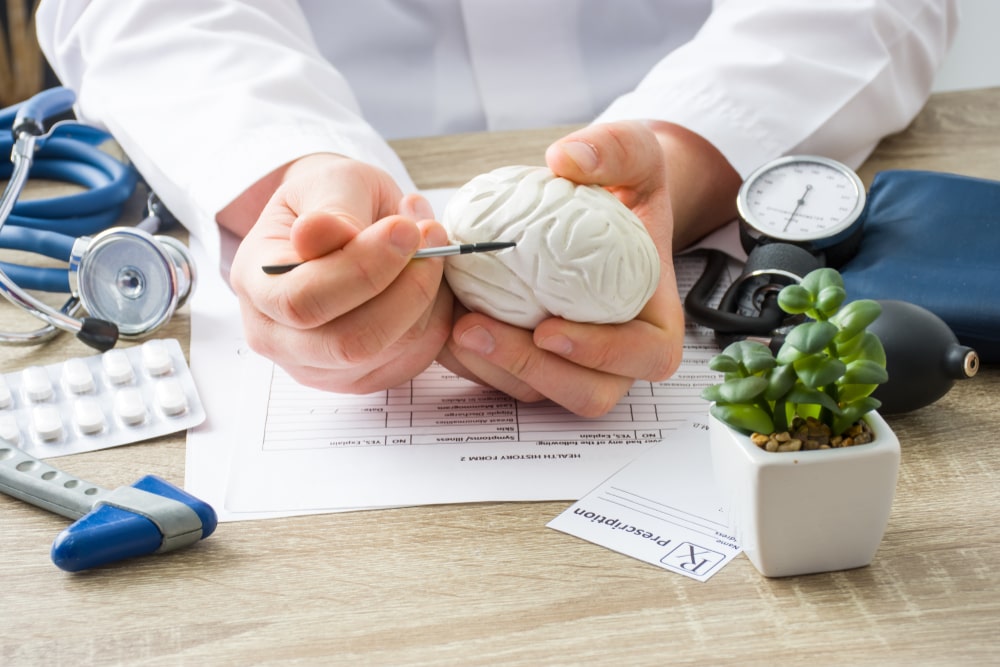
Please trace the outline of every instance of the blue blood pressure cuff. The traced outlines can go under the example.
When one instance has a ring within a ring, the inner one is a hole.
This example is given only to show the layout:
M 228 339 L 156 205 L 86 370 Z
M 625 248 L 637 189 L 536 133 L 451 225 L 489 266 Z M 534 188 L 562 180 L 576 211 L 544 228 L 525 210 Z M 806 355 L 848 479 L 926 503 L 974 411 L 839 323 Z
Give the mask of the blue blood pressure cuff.
M 1000 182 L 945 173 L 911 170 L 891 170 L 877 173 L 869 190 L 862 243 L 856 255 L 840 268 L 847 292 L 853 298 L 896 299 L 917 304 L 933 312 L 948 324 L 961 343 L 975 349 L 984 363 L 1000 362 Z

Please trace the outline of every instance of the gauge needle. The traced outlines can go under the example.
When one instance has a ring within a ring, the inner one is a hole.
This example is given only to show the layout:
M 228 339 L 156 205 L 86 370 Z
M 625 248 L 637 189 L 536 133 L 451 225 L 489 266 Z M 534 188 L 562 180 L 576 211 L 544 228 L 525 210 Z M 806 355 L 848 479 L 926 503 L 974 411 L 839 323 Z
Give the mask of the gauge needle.
M 783 231 L 787 231 L 788 227 L 791 223 L 794 217 L 801 206 L 805 204 L 806 197 L 812 188 L 812 184 L 807 184 L 803 193 L 796 203 L 795 207 L 792 211 L 787 220 Z

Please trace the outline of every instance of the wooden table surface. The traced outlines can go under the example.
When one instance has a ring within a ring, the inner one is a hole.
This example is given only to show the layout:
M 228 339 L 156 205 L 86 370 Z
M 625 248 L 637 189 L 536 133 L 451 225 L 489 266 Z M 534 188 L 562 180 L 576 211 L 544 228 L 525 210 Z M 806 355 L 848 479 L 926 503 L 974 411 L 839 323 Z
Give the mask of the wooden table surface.
M 59 571 L 49 560 L 50 544 L 68 520 L 0 495 L 0 555 L 4 566 L 0 597 L 0 665 L 191 664 L 356 664 L 653 665 L 676 664 L 955 665 L 998 664 L 1000 609 L 1000 465 L 990 446 L 1000 427 L 1000 371 L 993 367 L 954 387 L 941 401 L 917 412 L 889 419 L 902 441 L 902 462 L 895 503 L 885 537 L 873 565 L 856 570 L 776 580 L 762 578 L 742 555 L 705 584 L 675 575 L 545 527 L 568 503 L 493 503 L 409 508 L 222 524 L 211 538 L 191 548 L 76 574 Z M 885 141 L 861 172 L 867 183 L 877 170 L 899 167 L 932 169 L 1000 179 L 1000 89 L 937 94 L 908 130 Z M 482 171 L 508 163 L 541 163 L 544 148 L 561 129 L 394 142 L 421 187 L 453 186 Z M 53 461 L 71 473 L 109 488 L 129 484 L 150 472 L 182 484 L 184 469 L 184 438 L 177 436 Z M 43 347 L 0 347 L 0 372 L 93 353 L 65 334 Z M 189 341 L 187 312 L 183 310 L 162 335 Z M 0 316 L 6 328 L 30 324 L 7 304 L 0 304 Z

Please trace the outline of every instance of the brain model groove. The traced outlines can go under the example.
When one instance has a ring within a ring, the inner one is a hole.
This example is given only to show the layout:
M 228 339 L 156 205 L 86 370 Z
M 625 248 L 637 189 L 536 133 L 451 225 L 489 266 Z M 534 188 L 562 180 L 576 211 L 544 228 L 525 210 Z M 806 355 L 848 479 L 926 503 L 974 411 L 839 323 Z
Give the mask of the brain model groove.
M 454 243 L 472 243 L 490 241 L 516 241 L 516 247 L 495 252 L 451 256 L 446 259 L 445 276 L 455 295 L 467 308 L 529 330 L 551 315 L 579 322 L 616 323 L 634 319 L 652 295 L 658 283 L 660 266 L 657 249 L 642 222 L 612 194 L 598 186 L 580 185 L 554 175 L 545 167 L 508 166 L 477 176 L 457 191 L 444 211 L 442 221 Z

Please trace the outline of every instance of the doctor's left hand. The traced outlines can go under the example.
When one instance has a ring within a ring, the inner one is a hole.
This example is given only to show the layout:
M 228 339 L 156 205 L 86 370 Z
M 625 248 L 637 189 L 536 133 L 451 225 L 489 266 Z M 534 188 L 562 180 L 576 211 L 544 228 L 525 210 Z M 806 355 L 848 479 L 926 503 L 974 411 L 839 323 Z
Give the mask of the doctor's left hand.
M 672 262 L 674 221 L 667 181 L 665 158 L 656 135 L 647 122 L 628 122 L 589 126 L 553 144 L 546 153 L 547 165 L 558 175 L 579 183 L 598 184 L 606 187 L 638 215 L 651 234 L 661 257 L 660 283 L 649 302 L 634 320 L 620 324 L 583 324 L 556 318 L 545 319 L 533 332 L 509 325 L 478 313 L 459 313 L 451 338 L 438 360 L 455 372 L 497 388 L 523 401 L 550 399 L 582 417 L 600 416 L 610 411 L 638 379 L 657 381 L 672 375 L 681 360 L 684 320 Z
M 442 259 L 410 260 L 419 247 L 445 245 L 448 237 L 423 198 L 410 194 L 406 199 L 390 176 L 378 168 L 340 156 L 319 154 L 299 159 L 282 172 L 281 181 L 265 205 L 257 221 L 246 233 L 234 259 L 229 280 L 240 301 L 245 334 L 251 348 L 271 359 L 302 384 L 330 391 L 363 394 L 396 385 L 419 373 L 435 358 L 450 332 L 453 298 L 442 278 Z M 303 265 L 281 275 L 266 275 L 261 266 L 304 261 Z M 220 214 L 219 223 L 232 228 Z

